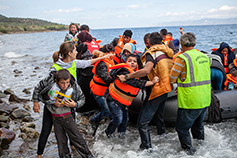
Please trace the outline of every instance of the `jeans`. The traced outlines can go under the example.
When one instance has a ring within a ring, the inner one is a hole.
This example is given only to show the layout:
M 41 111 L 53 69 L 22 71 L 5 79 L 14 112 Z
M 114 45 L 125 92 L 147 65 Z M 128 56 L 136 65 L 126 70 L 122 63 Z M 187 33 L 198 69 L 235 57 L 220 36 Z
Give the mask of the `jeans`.
M 112 119 L 108 126 L 106 130 L 106 134 L 109 135 L 113 134 L 115 132 L 116 128 L 118 128 L 118 132 L 121 133 L 125 133 L 128 120 L 128 110 L 123 107 L 118 105 L 113 101 L 109 101 L 108 103 L 110 111 L 111 111 L 111 115 Z
M 222 85 L 223 81 L 223 75 L 222 71 L 216 68 L 211 68 L 211 82 L 214 90 L 221 90 Z
M 98 113 L 98 114 L 93 117 L 92 118 L 93 121 L 95 122 L 99 122 L 105 118 L 110 117 L 110 111 L 107 104 L 106 98 L 103 96 L 98 96 L 93 94 L 93 95 L 95 99 L 99 105 L 101 110 L 102 111 Z
M 138 122 L 137 124 L 141 139 L 141 143 L 140 148 L 143 149 L 147 149 L 152 147 L 151 144 L 149 129 L 149 124 L 152 119 L 153 118 L 156 123 L 157 129 L 157 134 L 160 135 L 164 133 L 165 133 L 165 124 L 163 119 L 165 104 L 165 102 L 167 98 L 167 93 L 166 93 L 154 99 L 147 101 L 142 107 L 138 117 Z
M 185 149 L 189 150 L 193 148 L 192 145 L 191 138 L 189 130 L 191 127 L 191 132 L 194 139 L 199 139 L 204 140 L 204 132 L 203 119 L 204 119 L 207 108 L 208 107 L 201 109 L 183 109 L 179 108 L 177 112 L 176 128 L 177 134 L 178 132 L 179 139 L 181 143 L 182 148 Z

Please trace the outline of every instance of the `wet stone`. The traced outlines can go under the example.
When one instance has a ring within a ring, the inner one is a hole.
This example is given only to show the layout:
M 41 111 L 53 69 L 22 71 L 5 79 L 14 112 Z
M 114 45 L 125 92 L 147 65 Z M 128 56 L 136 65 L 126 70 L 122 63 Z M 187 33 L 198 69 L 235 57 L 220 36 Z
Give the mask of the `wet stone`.
M 17 74 L 23 73 L 22 72 L 22 71 L 15 69 L 13 72 Z
M 10 113 L 13 111 L 13 108 L 6 103 L 0 103 L 0 114 L 5 113 L 9 114 Z
M 14 92 L 9 88 L 5 90 L 4 89 L 4 94 L 14 94 Z
M 7 95 L 1 92 L 0 94 L 0 98 L 5 98 Z
M 6 116 L 5 112 L 4 114 L 0 115 L 0 122 L 8 122 L 9 120 L 9 116 Z
M 27 104 L 26 104 L 22 107 L 28 111 L 31 111 L 31 107 Z
M 26 94 L 31 94 L 31 92 L 29 91 L 30 90 L 25 88 L 22 92 L 24 92 Z
M 31 122 L 35 119 L 33 117 L 29 116 L 25 116 L 22 120 L 22 122 Z
M 9 102 L 16 102 L 20 103 L 21 102 L 26 102 L 31 100 L 27 99 L 20 98 L 17 96 L 13 94 L 11 94 L 9 98 Z
M 11 114 L 11 118 L 15 119 L 24 118 L 26 116 L 30 116 L 30 113 L 28 112 L 24 109 L 18 109 L 14 110 Z
M 0 137 L 4 137 L 8 139 L 10 143 L 15 137 L 15 133 L 14 132 L 9 130 L 5 128 L 0 128 Z

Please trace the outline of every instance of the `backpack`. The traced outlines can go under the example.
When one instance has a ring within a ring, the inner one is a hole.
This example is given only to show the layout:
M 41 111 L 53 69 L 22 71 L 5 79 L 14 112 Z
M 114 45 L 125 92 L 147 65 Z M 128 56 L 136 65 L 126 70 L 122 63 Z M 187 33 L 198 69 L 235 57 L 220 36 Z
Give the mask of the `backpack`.
M 209 107 L 208 108 L 208 117 L 207 122 L 212 123 L 220 123 L 222 121 L 221 110 L 220 105 L 220 101 L 216 96 L 212 90 L 211 92 L 211 103 Z

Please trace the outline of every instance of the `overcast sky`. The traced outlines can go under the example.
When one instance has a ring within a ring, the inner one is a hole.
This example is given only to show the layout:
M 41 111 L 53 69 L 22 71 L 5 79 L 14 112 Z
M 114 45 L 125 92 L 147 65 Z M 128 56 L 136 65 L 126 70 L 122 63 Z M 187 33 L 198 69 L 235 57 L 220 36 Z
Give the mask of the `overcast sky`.
M 122 28 L 145 27 L 153 26 L 162 22 L 182 21 L 193 20 L 199 20 L 205 18 L 218 18 L 222 19 L 231 18 L 237 18 L 237 0 L 178 0 L 174 1 L 170 0 L 121 0 L 117 1 L 111 0 L 110 1 L 104 0 L 95 0 L 97 1 L 89 0 L 38 0 L 0 0 L 0 14 L 9 17 L 34 18 L 65 24 L 69 24 L 72 22 L 89 25 L 91 29 L 114 28 Z

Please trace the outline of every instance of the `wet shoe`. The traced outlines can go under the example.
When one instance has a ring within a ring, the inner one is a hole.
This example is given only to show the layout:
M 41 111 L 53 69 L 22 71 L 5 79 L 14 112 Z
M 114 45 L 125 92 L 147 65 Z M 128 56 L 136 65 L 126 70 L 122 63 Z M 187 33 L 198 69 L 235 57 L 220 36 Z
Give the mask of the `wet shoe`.
M 194 155 L 196 151 L 196 149 L 192 148 L 188 149 L 186 149 L 187 155 Z
M 124 139 L 125 137 L 125 132 L 120 132 L 118 136 L 120 139 Z
M 108 138 L 115 138 L 115 134 L 109 134 L 106 128 L 105 132 Z
M 91 119 L 90 118 L 89 123 L 90 123 L 93 130 L 95 130 L 97 126 L 97 123 Z

